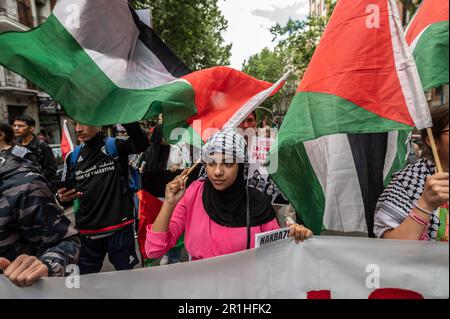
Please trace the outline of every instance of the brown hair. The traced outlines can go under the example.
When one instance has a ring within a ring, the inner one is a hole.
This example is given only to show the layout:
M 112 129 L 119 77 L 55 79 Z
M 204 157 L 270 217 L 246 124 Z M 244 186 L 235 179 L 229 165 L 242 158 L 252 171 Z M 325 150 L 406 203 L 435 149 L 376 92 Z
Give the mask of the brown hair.
M 434 137 L 437 138 L 441 135 L 443 130 L 449 125 L 449 104 L 445 104 L 440 106 L 434 107 L 430 109 L 433 125 L 432 131 Z M 426 142 L 427 138 L 428 138 L 427 129 L 423 129 L 421 133 L 424 149 L 423 156 L 430 157 L 432 158 L 432 152 L 430 148 Z

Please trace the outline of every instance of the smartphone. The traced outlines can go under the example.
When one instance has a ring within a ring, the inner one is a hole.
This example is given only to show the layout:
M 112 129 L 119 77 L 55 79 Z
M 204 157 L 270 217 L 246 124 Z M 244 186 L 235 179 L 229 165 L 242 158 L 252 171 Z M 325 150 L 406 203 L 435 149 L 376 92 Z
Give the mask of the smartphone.
M 66 188 L 66 190 L 70 190 L 75 189 L 74 185 L 66 181 L 55 181 L 52 183 L 56 188 L 58 190 L 64 188 Z

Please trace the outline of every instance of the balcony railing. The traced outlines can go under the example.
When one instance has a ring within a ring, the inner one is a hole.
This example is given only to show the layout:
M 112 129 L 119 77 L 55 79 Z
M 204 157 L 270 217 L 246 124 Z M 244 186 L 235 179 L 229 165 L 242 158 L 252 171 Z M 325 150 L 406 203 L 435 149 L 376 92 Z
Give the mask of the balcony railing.
M 27 83 L 24 79 L 23 81 L 20 79 L 6 79 L 3 81 L 2 79 L 0 82 L 0 87 L 4 87 L 20 89 L 28 89 Z
M 0 88 L 5 87 L 9 88 L 22 89 L 29 89 L 28 85 L 27 80 L 20 76 L 6 69 L 0 67 Z
M 18 9 L 17 4 L 14 0 L 14 2 L 4 1 L 0 1 L 0 17 L 4 17 L 8 18 L 12 20 L 19 21 Z

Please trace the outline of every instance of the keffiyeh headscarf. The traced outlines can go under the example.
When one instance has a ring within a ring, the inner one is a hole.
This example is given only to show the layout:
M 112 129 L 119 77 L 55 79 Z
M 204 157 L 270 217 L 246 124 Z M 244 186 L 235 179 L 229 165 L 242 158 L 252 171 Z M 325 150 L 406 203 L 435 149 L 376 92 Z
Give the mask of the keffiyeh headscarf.
M 247 188 L 247 176 L 249 164 L 247 147 L 244 138 L 232 129 L 225 129 L 212 136 L 202 148 L 202 162 L 206 165 L 210 160 L 211 155 L 218 153 L 231 157 L 239 166 L 238 176 L 235 182 L 228 189 L 221 191 L 216 190 L 207 178 L 202 198 L 204 207 L 210 218 L 219 225 L 230 227 L 243 227 L 247 226 L 247 193 L 249 197 L 250 226 L 260 226 L 274 219 L 276 215 L 271 204 L 263 193 L 253 188 Z M 208 177 L 205 172 L 204 177 Z
M 207 164 L 210 159 L 210 156 L 216 153 L 220 153 L 231 157 L 238 163 L 244 165 L 244 170 L 248 172 L 249 163 L 248 152 L 246 143 L 244 139 L 236 130 L 232 129 L 224 129 L 216 134 L 209 138 L 206 144 L 202 147 L 202 151 L 201 155 L 203 164 Z M 245 174 L 244 178 L 247 178 L 247 174 Z

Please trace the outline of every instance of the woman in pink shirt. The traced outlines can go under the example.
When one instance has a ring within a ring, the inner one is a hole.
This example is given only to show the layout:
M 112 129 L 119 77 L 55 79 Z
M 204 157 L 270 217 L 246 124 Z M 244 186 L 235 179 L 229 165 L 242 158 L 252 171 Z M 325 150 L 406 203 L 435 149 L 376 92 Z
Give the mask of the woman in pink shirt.
M 175 245 L 179 237 L 185 232 L 185 246 L 193 261 L 233 253 L 254 247 L 254 240 L 255 234 L 279 229 L 275 212 L 264 194 L 257 190 L 247 187 L 248 155 L 244 138 L 233 130 L 229 129 L 220 132 L 209 139 L 202 149 L 202 158 L 207 175 L 195 182 L 185 191 L 188 169 L 166 186 L 165 202 L 154 224 L 148 226 L 145 247 L 146 253 L 149 258 L 159 258 Z M 290 236 L 295 238 L 297 242 L 313 236 L 309 229 L 294 223 L 291 227 Z

